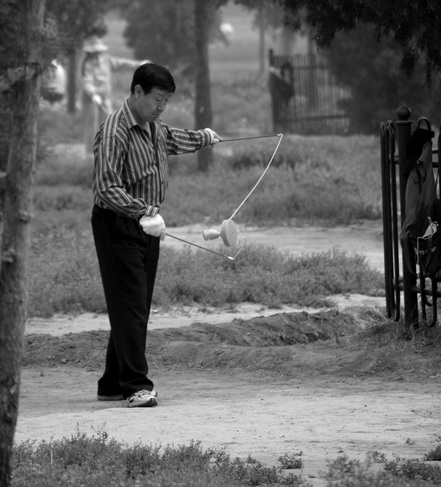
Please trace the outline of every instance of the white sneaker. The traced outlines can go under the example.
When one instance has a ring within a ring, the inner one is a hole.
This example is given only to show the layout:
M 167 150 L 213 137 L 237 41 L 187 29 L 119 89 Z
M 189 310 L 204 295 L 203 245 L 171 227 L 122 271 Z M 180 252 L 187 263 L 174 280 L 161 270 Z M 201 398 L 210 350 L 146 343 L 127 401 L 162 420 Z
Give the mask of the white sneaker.
M 157 405 L 157 395 L 156 391 L 141 390 L 131 395 L 127 400 L 129 408 L 136 407 L 152 407 Z

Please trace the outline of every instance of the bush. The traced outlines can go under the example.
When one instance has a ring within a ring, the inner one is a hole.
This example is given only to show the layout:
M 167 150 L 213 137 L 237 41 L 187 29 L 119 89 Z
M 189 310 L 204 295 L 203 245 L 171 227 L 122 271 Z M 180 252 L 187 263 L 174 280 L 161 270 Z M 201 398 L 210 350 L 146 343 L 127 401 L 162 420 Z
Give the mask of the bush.
M 292 222 L 303 223 L 319 222 L 326 225 L 345 224 L 362 219 L 379 219 L 382 213 L 381 185 L 378 138 L 372 137 L 307 137 L 285 136 L 271 167 L 260 184 L 235 217 L 236 222 L 258 225 L 278 225 Z M 208 174 L 193 172 L 186 173 L 181 166 L 178 172 L 173 172 L 168 193 L 161 212 L 167 217 L 168 226 L 182 225 L 200 222 L 220 221 L 231 216 L 233 212 L 255 185 L 268 163 L 276 145 L 275 139 L 265 139 L 254 144 L 233 146 L 216 155 L 216 161 Z
M 392 462 L 386 462 L 384 466 L 384 470 L 372 469 L 372 457 L 368 455 L 367 460 L 363 462 L 355 460 L 343 455 L 338 458 L 329 464 L 329 468 L 326 476 L 329 481 L 329 485 L 336 487 L 401 487 L 405 485 L 407 487 L 434 487 L 439 485 L 439 473 L 441 471 L 437 466 L 438 473 L 432 476 L 427 474 L 428 470 L 423 463 L 416 460 L 408 461 L 404 461 L 397 459 Z M 412 469 L 407 467 L 412 464 Z M 432 467 L 428 468 L 433 472 Z
M 96 487 L 129 487 L 133 486 L 158 487 L 191 487 L 257 486 L 261 485 L 278 486 L 306 487 L 310 485 L 300 477 L 284 474 L 280 468 L 265 466 L 250 457 L 245 460 L 237 458 L 233 460 L 222 451 L 210 450 L 203 451 L 199 442 L 193 442 L 186 446 L 167 446 L 162 453 L 160 448 L 138 444 L 131 446 L 119 443 L 112 439 L 104 431 L 90 437 L 82 433 L 57 441 L 36 443 L 26 442 L 14 446 L 12 468 L 13 472 L 12 487 L 47 487 L 89 485 Z
M 153 306 L 167 308 L 174 305 L 194 305 L 219 307 L 247 302 L 275 307 L 285 305 L 312 306 L 317 307 L 330 305 L 327 297 L 333 294 L 352 292 L 377 295 L 383 287 L 383 279 L 380 273 L 369 268 L 363 256 L 339 251 L 332 251 L 295 257 L 270 246 L 250 244 L 245 246 L 235 261 L 213 257 L 208 253 L 184 248 L 179 251 L 163 246 L 159 265 L 153 300 Z M 61 225 L 57 230 L 52 230 L 33 238 L 30 263 L 29 302 L 28 312 L 30 316 L 51 316 L 56 313 L 105 312 L 106 308 L 91 230 L 79 232 Z
M 412 75 L 407 76 L 401 65 L 402 52 L 398 43 L 389 37 L 384 37 L 381 41 L 377 41 L 375 27 L 370 25 L 361 25 L 350 32 L 341 32 L 336 35 L 328 54 L 332 71 L 339 83 L 350 88 L 351 98 L 341 106 L 351 119 L 351 133 L 378 133 L 379 127 L 379 122 L 397 118 L 396 111 L 398 107 L 404 104 L 410 107 L 416 119 L 423 115 L 437 121 L 439 116 L 437 103 L 439 86 L 439 77 L 434 75 L 431 86 L 427 86 L 423 62 L 418 62 Z
M 441 436 L 437 438 L 437 445 L 434 450 L 430 451 L 426 456 L 425 454 L 425 460 L 428 461 L 441 461 Z

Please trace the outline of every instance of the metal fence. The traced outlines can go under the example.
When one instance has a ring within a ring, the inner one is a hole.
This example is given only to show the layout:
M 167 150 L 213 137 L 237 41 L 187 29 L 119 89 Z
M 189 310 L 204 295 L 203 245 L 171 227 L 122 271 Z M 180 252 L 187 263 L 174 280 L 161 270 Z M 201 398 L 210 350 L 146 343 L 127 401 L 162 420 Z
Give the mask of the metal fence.
M 403 321 L 408 328 L 417 327 L 421 325 L 433 327 L 438 323 L 438 300 L 441 296 L 441 292 L 438 288 L 439 280 L 424 277 L 414 262 L 411 270 L 406 264 L 404 255 L 400 248 L 400 231 L 405 219 L 406 188 L 409 175 L 405 169 L 408 156 L 408 146 L 411 139 L 413 122 L 410 118 L 411 112 L 408 107 L 400 107 L 397 112 L 399 118 L 394 122 L 389 120 L 380 124 L 383 215 L 383 227 L 384 249 L 386 304 L 387 316 L 396 321 Z M 441 135 L 437 137 L 437 147 L 432 149 L 434 173 L 437 174 L 439 169 L 439 151 Z M 426 118 L 422 117 L 416 121 L 416 128 L 421 128 L 431 129 L 430 121 Z M 437 193 L 440 193 L 440 181 L 437 177 Z
M 331 75 L 326 57 L 318 54 L 311 55 L 277 56 L 270 50 L 269 55 L 270 77 L 269 82 L 272 104 L 273 127 L 275 131 L 305 134 L 342 134 L 347 133 L 349 126 L 349 121 L 343 106 L 344 102 L 349 96 L 349 90 L 337 85 L 335 78 Z

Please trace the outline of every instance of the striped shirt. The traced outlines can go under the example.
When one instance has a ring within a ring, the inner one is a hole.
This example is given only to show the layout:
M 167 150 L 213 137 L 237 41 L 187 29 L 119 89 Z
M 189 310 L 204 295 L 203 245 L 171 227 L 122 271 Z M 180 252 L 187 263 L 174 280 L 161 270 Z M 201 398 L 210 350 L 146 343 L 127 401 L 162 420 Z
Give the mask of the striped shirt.
M 122 216 L 138 219 L 145 214 L 150 215 L 163 202 L 168 183 L 168 155 L 177 155 L 191 153 L 210 144 L 210 134 L 204 130 L 194 131 L 171 127 L 159 119 L 149 125 L 149 130 L 137 124 L 126 100 L 122 107 L 112 113 L 102 125 L 95 136 L 94 147 L 95 163 L 93 177 L 93 191 L 94 203 L 102 208 L 111 210 Z

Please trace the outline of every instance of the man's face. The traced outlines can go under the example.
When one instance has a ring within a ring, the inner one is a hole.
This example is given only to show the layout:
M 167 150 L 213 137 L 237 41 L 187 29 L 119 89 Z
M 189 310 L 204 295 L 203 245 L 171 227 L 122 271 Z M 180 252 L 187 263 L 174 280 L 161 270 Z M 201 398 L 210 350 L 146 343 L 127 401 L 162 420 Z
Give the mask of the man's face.
M 134 108 L 135 115 L 139 122 L 148 123 L 155 121 L 165 109 L 170 98 L 172 97 L 173 93 L 163 90 L 154 87 L 150 93 L 145 94 L 140 86 L 138 84 L 135 88 L 135 99 L 133 108 Z

